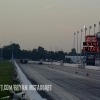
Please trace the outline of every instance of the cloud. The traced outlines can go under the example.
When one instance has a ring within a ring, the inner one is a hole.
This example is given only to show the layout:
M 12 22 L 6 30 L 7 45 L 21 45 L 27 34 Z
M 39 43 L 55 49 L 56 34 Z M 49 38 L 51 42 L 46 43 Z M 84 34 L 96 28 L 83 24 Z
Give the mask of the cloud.
M 49 5 L 43 8 L 42 10 L 49 8 L 56 5 L 57 4 L 52 4 L 50 5 Z
M 44 8 L 37 10 L 38 11 L 42 10 L 55 6 L 57 4 L 53 4 L 49 5 L 44 7 Z

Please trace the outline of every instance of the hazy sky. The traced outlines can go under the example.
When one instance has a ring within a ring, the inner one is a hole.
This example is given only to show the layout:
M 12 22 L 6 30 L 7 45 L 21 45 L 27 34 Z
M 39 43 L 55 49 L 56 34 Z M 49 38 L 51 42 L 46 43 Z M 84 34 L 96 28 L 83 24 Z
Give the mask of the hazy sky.
M 85 27 L 82 26 L 86 25 L 87 28 L 91 25 L 92 26 L 91 33 L 92 34 L 94 34 L 94 30 L 93 25 L 96 24 L 96 33 L 99 29 L 99 25 L 98 24 L 100 20 L 100 0 L 0 0 L 0 44 L 5 45 L 9 45 L 10 41 L 20 44 L 22 50 L 23 49 L 31 50 L 34 48 L 38 48 L 36 47 L 40 46 L 44 47 L 47 51 L 48 49 L 49 51 L 51 46 L 51 50 L 61 50 L 62 47 L 62 50 L 69 52 L 73 46 L 74 32 L 75 32 L 79 31 Z M 87 29 L 87 33 L 88 34 L 89 34 L 88 31 Z M 83 36 L 84 36 L 84 32 L 83 31 Z M 79 36 L 80 38 L 80 34 L 79 32 Z M 84 37 L 83 38 L 84 41 Z

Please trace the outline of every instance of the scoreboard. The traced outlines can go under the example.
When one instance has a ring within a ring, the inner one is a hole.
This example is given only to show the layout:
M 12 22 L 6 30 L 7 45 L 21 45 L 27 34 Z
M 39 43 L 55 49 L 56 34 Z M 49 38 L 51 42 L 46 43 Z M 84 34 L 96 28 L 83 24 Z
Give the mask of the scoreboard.
M 85 52 L 90 52 L 91 54 L 91 52 L 95 53 L 99 51 L 100 50 L 99 45 L 100 43 L 96 42 L 83 42 L 83 50 L 87 51 Z
M 95 58 L 96 56 L 100 58 L 100 32 L 98 32 L 95 36 L 93 35 L 89 35 L 85 36 L 85 42 L 83 42 L 83 49 L 81 49 L 85 52 L 83 53 L 86 54 L 86 65 L 95 65 Z
M 99 42 L 83 42 L 83 46 L 99 46 L 100 44 Z
M 83 49 L 81 50 L 83 50 L 87 53 L 92 53 L 90 54 L 94 53 L 93 54 L 99 51 L 100 49 L 99 47 L 100 43 L 98 42 L 97 41 L 96 36 L 86 36 L 85 41 L 84 43 L 83 41 Z
M 95 53 L 99 51 L 100 49 L 99 47 L 83 47 L 83 51 L 84 50 L 87 52 L 91 52 Z

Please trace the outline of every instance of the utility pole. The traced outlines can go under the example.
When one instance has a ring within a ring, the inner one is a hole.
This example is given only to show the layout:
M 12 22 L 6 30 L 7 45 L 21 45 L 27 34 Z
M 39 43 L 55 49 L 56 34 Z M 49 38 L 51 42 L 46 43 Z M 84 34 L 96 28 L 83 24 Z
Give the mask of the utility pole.
M 78 37 L 79 31 L 77 31 L 77 63 L 78 61 Z
M 11 41 L 12 53 L 12 63 L 14 66 L 14 62 L 13 53 L 13 45 L 12 41 Z
M 80 60 L 81 58 L 81 50 L 82 38 L 82 34 L 83 30 L 81 28 L 81 33 L 80 44 Z
M 84 66 L 85 68 L 86 57 L 85 58 L 86 53 L 84 49 Z M 86 40 L 86 33 L 87 29 L 85 25 L 84 27 L 85 31 L 85 42 Z
M 93 27 L 89 26 L 89 36 L 90 34 L 90 29 Z
M 96 24 L 94 24 L 94 33 L 95 35 L 95 30 Z
M 74 35 L 74 40 L 73 49 L 75 49 L 75 32 Z M 74 63 L 74 58 L 75 54 L 74 53 L 76 52 L 73 52 L 73 61 Z

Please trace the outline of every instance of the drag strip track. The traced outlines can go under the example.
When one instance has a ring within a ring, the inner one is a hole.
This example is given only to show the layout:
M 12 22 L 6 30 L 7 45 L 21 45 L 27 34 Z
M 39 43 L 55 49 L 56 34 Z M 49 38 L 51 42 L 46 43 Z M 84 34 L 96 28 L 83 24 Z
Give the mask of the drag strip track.
M 37 84 L 51 84 L 52 86 L 52 91 L 46 91 L 47 94 L 49 94 L 45 96 L 45 92 L 43 96 L 47 98 L 47 100 L 100 100 L 100 81 L 99 74 L 100 76 L 100 71 L 96 71 L 92 70 L 83 69 L 68 67 L 52 65 L 41 65 L 41 66 L 37 64 L 19 64 L 19 65 L 23 72 L 27 75 L 29 79 L 33 80 L 33 84 L 34 84 L 34 80 Z M 75 71 L 76 71 L 81 74 L 76 74 Z M 89 76 L 86 76 L 86 73 L 89 73 Z

